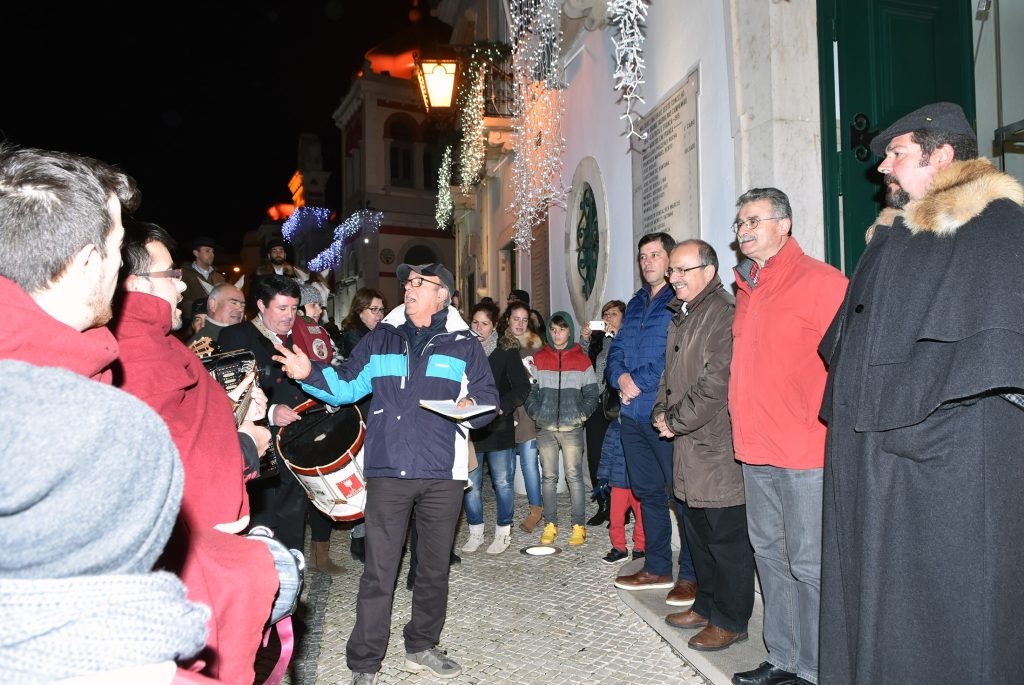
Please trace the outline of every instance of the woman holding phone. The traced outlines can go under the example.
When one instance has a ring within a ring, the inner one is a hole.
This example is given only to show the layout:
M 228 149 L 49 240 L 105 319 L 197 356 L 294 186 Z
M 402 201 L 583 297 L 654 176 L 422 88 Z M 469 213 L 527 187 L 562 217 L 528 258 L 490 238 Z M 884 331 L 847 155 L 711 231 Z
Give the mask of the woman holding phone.
M 619 300 L 612 300 L 603 305 L 601 312 L 601 320 L 587 323 L 581 330 L 580 343 L 583 350 L 590 358 L 595 370 L 602 393 L 606 388 L 605 371 L 611 340 L 619 330 L 625 311 L 626 304 Z M 609 521 L 609 493 L 599 485 L 597 472 L 602 452 L 603 441 L 610 422 L 604 416 L 603 408 L 600 404 L 584 425 L 588 466 L 592 488 L 592 499 L 598 503 L 598 512 L 586 522 L 589 526 L 595 526 Z

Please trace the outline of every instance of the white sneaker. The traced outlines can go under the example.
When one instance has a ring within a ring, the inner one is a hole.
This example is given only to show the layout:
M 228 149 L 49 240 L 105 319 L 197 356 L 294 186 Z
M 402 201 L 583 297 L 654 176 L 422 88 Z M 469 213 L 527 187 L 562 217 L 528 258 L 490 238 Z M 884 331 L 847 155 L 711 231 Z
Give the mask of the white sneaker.
M 499 554 L 505 551 L 511 543 L 511 526 L 496 526 L 494 539 L 489 547 L 487 548 L 486 553 L 491 554 Z
M 470 535 L 467 541 L 461 549 L 462 552 L 469 553 L 476 552 L 484 542 L 484 524 L 478 524 L 474 525 L 470 525 Z

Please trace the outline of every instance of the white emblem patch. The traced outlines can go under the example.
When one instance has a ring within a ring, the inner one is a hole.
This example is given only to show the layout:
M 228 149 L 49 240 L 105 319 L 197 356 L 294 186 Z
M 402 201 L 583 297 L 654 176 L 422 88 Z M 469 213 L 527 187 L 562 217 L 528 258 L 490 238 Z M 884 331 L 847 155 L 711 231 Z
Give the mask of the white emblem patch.
M 326 343 L 322 339 L 318 338 L 313 340 L 312 345 L 312 349 L 315 355 L 321 360 L 328 360 L 328 348 Z

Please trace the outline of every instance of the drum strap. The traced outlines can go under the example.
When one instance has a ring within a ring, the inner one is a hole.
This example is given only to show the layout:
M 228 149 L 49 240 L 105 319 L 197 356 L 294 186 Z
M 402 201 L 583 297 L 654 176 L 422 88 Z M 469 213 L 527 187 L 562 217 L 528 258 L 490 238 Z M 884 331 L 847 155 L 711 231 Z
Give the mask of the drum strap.
M 276 665 L 262 685 L 278 685 L 283 679 L 291 660 L 294 648 L 294 631 L 290 614 L 265 629 L 262 645 L 266 649 L 272 631 L 276 628 L 280 645 L 279 656 Z

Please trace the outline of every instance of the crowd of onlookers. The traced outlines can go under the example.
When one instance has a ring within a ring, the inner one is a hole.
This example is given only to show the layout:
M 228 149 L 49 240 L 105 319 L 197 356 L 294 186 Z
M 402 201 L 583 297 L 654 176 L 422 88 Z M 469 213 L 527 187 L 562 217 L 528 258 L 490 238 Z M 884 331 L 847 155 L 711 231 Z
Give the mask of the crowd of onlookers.
M 9 454 L 0 484 L 0 672 L 3 682 L 252 683 L 256 650 L 276 626 L 286 662 L 290 617 L 302 577 L 305 526 L 310 525 L 309 567 L 329 575 L 345 572 L 330 556 L 332 522 L 274 451 L 275 438 L 358 413 L 364 461 L 343 487 L 366 496 L 365 519 L 351 530 L 351 555 L 364 563 L 348 660 L 354 683 L 376 683 L 387 647 L 393 591 L 407 534 L 413 559 L 407 586 L 415 592 L 402 669 L 455 678 L 463 669 L 439 644 L 456 528 L 464 510 L 469 533 L 461 552 L 500 554 L 510 546 L 518 467 L 530 509 L 518 526 L 545 544 L 585 545 L 589 527 L 609 523 L 608 565 L 641 558 L 642 566 L 613 580 L 622 591 L 665 591 L 669 626 L 692 632 L 691 649 L 717 651 L 747 639 L 757 568 L 764 605 L 765 663 L 733 676 L 734 685 L 801 685 L 818 682 L 1015 682 L 1023 653 L 1016 644 L 1024 598 L 1016 575 L 1022 565 L 1019 444 L 1024 438 L 1021 303 L 1017 274 L 1024 189 L 978 156 L 974 131 L 958 106 L 937 102 L 906 115 L 873 139 L 889 207 L 880 214 L 852 280 L 801 251 L 787 194 L 775 188 L 751 188 L 736 201 L 734 286 L 724 285 L 715 248 L 702 240 L 649 232 L 636 245 L 641 287 L 626 301 L 610 300 L 586 323 L 561 310 L 543 318 L 523 290 L 511 290 L 503 307 L 488 297 L 461 311 L 453 275 L 443 264 L 398 265 L 404 301 L 393 308 L 376 289 L 359 290 L 340 326 L 324 317 L 329 291 L 322 277 L 289 264 L 284 242 L 268 244 L 265 263 L 243 283 L 229 284 L 213 267 L 216 245 L 207 237 L 192 241 L 192 261 L 175 266 L 176 241 L 159 225 L 136 220 L 140 196 L 131 177 L 97 159 L 0 145 L 0 294 L 8 330 L 0 339 L 1 421 Z M 202 361 L 233 359 L 232 352 L 258 369 L 221 385 Z M 493 535 L 484 524 L 485 473 L 498 505 Z M 557 492 L 563 474 L 572 509 L 560 519 Z M 313 443 L 335 432 L 310 430 Z M 632 551 L 624 530 L 633 517 Z

